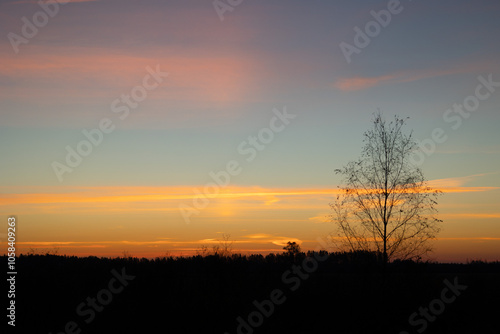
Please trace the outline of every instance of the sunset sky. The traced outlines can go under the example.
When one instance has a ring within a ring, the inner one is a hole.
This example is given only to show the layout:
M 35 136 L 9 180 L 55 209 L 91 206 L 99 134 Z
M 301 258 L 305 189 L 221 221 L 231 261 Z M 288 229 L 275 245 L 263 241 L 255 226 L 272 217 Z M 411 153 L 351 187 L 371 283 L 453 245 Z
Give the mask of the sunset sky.
M 57 248 L 60 254 L 116 256 L 126 251 L 135 256 L 192 255 L 202 245 L 217 245 L 223 234 L 230 234 L 235 252 L 279 252 L 287 241 L 296 241 L 307 251 L 336 229 L 327 217 L 341 178 L 333 172 L 360 155 L 364 131 L 368 130 L 377 108 L 389 119 L 395 114 L 409 118 L 406 130 L 426 144 L 417 162 L 432 185 L 444 191 L 438 206 L 439 218 L 444 220 L 431 258 L 439 261 L 500 260 L 500 42 L 500 2 L 487 0 L 471 1 L 349 1 L 247 0 L 219 2 L 186 0 L 76 0 L 43 9 L 35 0 L 0 0 L 0 213 L 6 223 L 10 214 L 18 218 L 17 242 L 22 253 L 32 247 L 42 251 Z M 86 153 L 79 162 L 67 149 Z M 207 191 L 218 193 L 207 200 L 203 194 Z M 7 231 L 0 231 L 4 246 Z M 437 130 L 442 141 L 432 139 Z

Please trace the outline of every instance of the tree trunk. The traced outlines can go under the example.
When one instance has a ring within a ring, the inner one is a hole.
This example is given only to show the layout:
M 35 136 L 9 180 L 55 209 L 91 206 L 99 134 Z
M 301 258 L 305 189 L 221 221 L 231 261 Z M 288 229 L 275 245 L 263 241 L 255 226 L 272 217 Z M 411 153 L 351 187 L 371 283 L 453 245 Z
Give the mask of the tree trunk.
M 383 251 L 383 259 L 384 269 L 388 261 L 387 248 L 387 223 L 384 223 L 384 230 Z

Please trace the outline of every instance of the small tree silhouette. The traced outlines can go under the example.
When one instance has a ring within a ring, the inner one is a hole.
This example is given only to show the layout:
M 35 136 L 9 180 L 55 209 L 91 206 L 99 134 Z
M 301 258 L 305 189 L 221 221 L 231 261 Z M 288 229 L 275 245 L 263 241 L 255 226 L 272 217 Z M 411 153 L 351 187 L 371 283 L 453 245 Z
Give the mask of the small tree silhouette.
M 299 246 L 296 242 L 292 242 L 288 241 L 286 246 L 283 247 L 283 248 L 289 255 L 293 255 L 294 256 L 298 254 L 300 254 L 301 250 L 300 245 Z
M 233 241 L 230 241 L 230 234 L 223 234 L 222 236 L 222 240 L 219 241 L 220 248 L 220 252 L 221 256 L 228 257 L 230 257 L 232 252 Z
M 201 245 L 200 249 L 198 249 L 196 253 L 201 256 L 203 257 L 211 255 L 215 255 L 223 257 L 230 257 L 232 253 L 232 246 L 234 242 L 230 240 L 230 234 L 223 234 L 222 236 L 222 240 L 219 240 L 219 245 L 213 245 L 210 250 L 209 247 L 205 245 Z
M 210 254 L 210 251 L 208 250 L 208 246 L 204 245 L 201 245 L 199 249 L 196 252 L 197 255 L 200 256 L 204 257 Z
M 132 259 L 133 257 L 129 251 L 125 250 L 123 251 L 122 252 L 122 258 L 125 259 Z

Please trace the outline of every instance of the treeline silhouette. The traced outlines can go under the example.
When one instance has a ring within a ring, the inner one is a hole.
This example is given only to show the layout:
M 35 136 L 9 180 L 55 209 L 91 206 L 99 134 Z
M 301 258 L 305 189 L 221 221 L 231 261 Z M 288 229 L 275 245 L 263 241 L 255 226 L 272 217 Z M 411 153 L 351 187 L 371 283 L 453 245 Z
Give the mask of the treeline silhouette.
M 474 261 L 464 264 L 403 261 L 394 261 L 384 267 L 377 254 L 365 252 L 335 253 L 317 252 L 261 255 L 215 255 L 186 257 L 140 258 L 108 258 L 49 255 L 21 255 L 17 260 L 16 303 L 16 330 L 20 333 L 233 333 L 397 333 L 403 332 L 416 333 L 425 326 L 425 333 L 493 333 L 497 330 L 498 302 L 500 295 L 500 262 Z M 421 307 L 428 308 L 432 301 L 441 299 L 443 289 L 447 287 L 445 280 L 467 287 L 436 316 L 428 320 L 419 315 L 413 321 L 420 320 L 418 325 L 409 324 L 409 317 Z M 282 292 L 279 304 L 265 303 L 277 289 Z M 249 322 L 249 315 L 256 311 L 260 313 L 262 320 L 254 313 L 253 326 Z M 97 304 L 92 316 L 88 297 Z M 265 307 L 263 312 L 255 304 Z M 241 326 L 241 318 L 247 324 Z

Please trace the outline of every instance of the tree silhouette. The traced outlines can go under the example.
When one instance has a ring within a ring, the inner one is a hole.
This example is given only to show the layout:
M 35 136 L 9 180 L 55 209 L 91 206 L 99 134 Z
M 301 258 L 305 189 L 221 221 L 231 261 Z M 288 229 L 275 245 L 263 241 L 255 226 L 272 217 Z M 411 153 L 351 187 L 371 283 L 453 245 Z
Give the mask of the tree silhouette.
M 222 236 L 222 240 L 219 241 L 220 247 L 220 252 L 221 256 L 227 257 L 231 256 L 233 244 L 233 241 L 230 241 L 230 234 L 223 234 Z
M 283 247 L 284 250 L 290 255 L 296 255 L 300 253 L 301 251 L 300 244 L 299 246 L 296 242 L 292 242 L 288 241 L 286 246 Z
M 230 257 L 232 253 L 233 245 L 234 242 L 230 240 L 230 234 L 223 234 L 221 240 L 219 240 L 219 245 L 213 245 L 210 251 L 207 245 L 201 245 L 200 249 L 198 249 L 196 253 L 201 256 L 203 257 L 211 255 L 215 255 L 223 257 Z
M 343 177 L 343 185 L 339 186 L 341 193 L 331 205 L 333 212 L 331 217 L 338 229 L 341 245 L 351 250 L 374 251 L 382 255 L 384 263 L 394 258 L 405 259 L 418 259 L 431 250 L 428 241 L 438 233 L 440 220 L 434 217 L 436 213 L 437 197 L 441 192 L 430 188 L 421 170 L 410 163 L 410 158 L 417 145 L 412 136 L 403 134 L 402 128 L 407 121 L 395 115 L 394 121 L 387 123 L 379 111 L 375 114 L 373 128 L 364 133 L 364 145 L 361 156 L 358 160 L 350 162 L 341 169 L 334 170 Z

